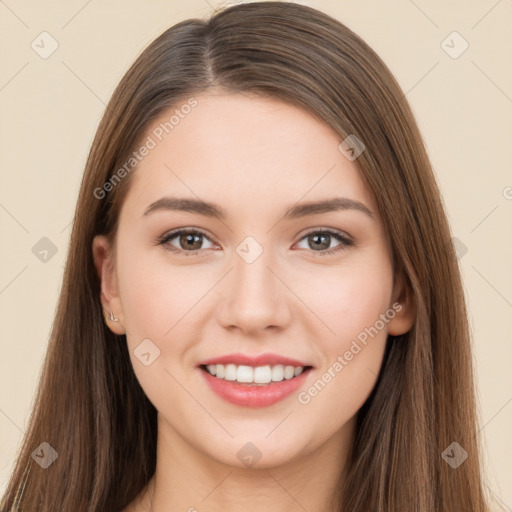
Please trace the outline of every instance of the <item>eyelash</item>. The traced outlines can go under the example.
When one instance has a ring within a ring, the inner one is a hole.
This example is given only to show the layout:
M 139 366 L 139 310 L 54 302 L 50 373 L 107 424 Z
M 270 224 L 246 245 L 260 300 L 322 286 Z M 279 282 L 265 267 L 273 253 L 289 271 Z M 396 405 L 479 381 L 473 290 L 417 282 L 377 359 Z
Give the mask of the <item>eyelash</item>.
M 172 252 L 181 253 L 186 257 L 198 255 L 201 250 L 197 251 L 187 251 L 168 245 L 168 242 L 177 237 L 183 234 L 199 234 L 211 242 L 210 238 L 203 232 L 197 229 L 182 228 L 166 234 L 160 237 L 156 241 L 156 245 L 163 245 L 165 249 Z M 353 241 L 337 232 L 329 229 L 321 229 L 319 230 L 314 230 L 307 233 L 299 240 L 299 242 L 313 234 L 326 234 L 331 236 L 340 242 L 340 244 L 331 249 L 328 249 L 320 251 L 312 251 L 315 255 L 321 257 L 331 255 L 354 245 Z

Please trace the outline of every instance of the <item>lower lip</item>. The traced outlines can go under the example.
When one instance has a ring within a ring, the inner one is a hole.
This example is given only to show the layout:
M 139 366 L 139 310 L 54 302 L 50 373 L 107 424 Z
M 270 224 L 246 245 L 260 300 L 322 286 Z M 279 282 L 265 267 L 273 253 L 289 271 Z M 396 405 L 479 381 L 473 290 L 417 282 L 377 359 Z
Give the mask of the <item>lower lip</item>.
M 304 382 L 311 368 L 307 368 L 300 375 L 291 379 L 271 383 L 264 385 L 254 385 L 244 384 L 215 377 L 205 370 L 201 369 L 200 370 L 211 389 L 223 399 L 235 405 L 249 407 L 265 407 L 273 405 L 291 394 L 299 388 Z

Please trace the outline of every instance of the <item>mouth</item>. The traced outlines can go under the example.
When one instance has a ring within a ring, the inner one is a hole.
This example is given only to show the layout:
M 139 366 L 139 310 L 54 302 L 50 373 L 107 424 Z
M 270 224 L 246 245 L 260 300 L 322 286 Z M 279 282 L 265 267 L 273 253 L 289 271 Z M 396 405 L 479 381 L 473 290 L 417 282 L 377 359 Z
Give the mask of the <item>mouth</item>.
M 279 364 L 258 366 L 254 367 L 249 365 L 223 364 L 210 364 L 206 365 L 200 365 L 201 369 L 216 379 L 228 381 L 253 387 L 254 386 L 261 387 L 284 381 L 289 381 L 310 370 L 312 366 L 296 366 Z
M 303 386 L 313 368 L 312 366 L 300 366 L 277 364 L 270 364 L 258 366 L 216 363 L 218 364 L 203 364 L 198 367 L 209 389 L 224 401 L 240 407 L 259 408 L 271 406 L 289 397 L 301 387 Z

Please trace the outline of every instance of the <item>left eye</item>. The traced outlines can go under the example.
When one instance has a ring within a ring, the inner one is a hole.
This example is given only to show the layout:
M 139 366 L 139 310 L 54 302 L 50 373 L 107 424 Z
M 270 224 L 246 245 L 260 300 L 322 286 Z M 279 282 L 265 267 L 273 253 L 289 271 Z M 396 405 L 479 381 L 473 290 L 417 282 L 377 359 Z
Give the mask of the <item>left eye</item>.
M 214 246 L 213 242 L 204 233 L 194 230 L 181 229 L 167 234 L 157 240 L 157 243 L 163 245 L 167 249 L 173 251 L 180 252 L 187 256 L 194 255 L 198 253 L 201 249 L 208 249 Z M 311 248 L 319 255 L 331 254 L 354 244 L 350 239 L 340 233 L 328 230 L 319 230 L 308 233 L 300 240 L 299 244 L 304 240 L 309 247 L 304 247 L 307 249 Z M 210 247 L 202 247 L 204 240 L 209 241 Z M 338 242 L 334 247 L 330 247 L 333 239 Z M 171 242 L 177 239 L 178 246 Z
M 208 237 L 204 234 L 198 231 L 186 230 L 180 230 L 168 234 L 158 241 L 160 243 L 172 250 L 187 252 L 197 251 L 202 248 L 201 246 L 204 240 L 208 240 L 213 245 Z M 178 239 L 178 247 L 170 243 L 173 239 Z M 211 248 L 210 246 L 205 248 Z
M 308 246 L 319 250 L 313 250 L 320 255 L 331 254 L 353 244 L 353 242 L 346 237 L 336 232 L 328 230 L 324 230 L 322 231 L 314 231 L 304 236 L 301 240 L 305 240 Z M 329 247 L 333 239 L 337 240 L 339 243 L 332 248 Z

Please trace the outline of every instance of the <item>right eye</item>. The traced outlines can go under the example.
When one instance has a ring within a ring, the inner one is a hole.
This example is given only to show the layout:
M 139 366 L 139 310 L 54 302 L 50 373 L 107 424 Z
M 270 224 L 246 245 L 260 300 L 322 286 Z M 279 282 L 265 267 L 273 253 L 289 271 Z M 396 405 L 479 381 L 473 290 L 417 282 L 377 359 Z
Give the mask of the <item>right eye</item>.
M 205 249 L 202 245 L 205 239 L 207 240 L 213 245 L 210 239 L 205 234 L 200 231 L 186 228 L 182 228 L 168 233 L 158 239 L 157 243 L 164 246 L 165 249 L 175 252 L 181 253 L 186 256 L 196 255 L 201 249 Z M 177 246 L 171 242 L 176 239 L 177 241 Z M 206 247 L 206 249 L 212 248 L 213 247 Z

